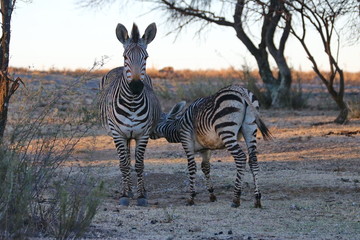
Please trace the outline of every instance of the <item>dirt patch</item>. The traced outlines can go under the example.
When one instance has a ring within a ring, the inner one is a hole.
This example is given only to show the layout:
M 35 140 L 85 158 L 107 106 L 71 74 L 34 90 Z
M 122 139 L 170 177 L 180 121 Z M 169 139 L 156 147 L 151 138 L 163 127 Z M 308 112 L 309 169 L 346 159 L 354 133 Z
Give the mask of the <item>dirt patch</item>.
M 95 175 L 106 184 L 106 196 L 85 238 L 118 239 L 360 239 L 360 119 L 354 119 L 345 125 L 329 124 L 314 126 L 314 122 L 329 121 L 335 119 L 337 112 L 319 111 L 292 112 L 282 111 L 264 111 L 263 116 L 274 136 L 274 141 L 266 142 L 260 139 L 258 145 L 260 168 L 259 180 L 263 198 L 263 209 L 254 209 L 253 184 L 252 178 L 248 168 L 245 175 L 240 207 L 236 209 L 230 207 L 236 170 L 233 160 L 226 151 L 217 151 L 212 154 L 212 174 L 217 201 L 213 203 L 209 201 L 203 176 L 200 170 L 200 159 L 197 159 L 198 169 L 196 184 L 197 193 L 194 206 L 185 206 L 188 195 L 187 164 L 180 144 L 169 144 L 164 140 L 150 141 L 145 158 L 145 183 L 148 191 L 149 207 L 137 207 L 135 198 L 128 207 L 120 207 L 118 203 L 121 187 L 117 156 L 111 137 L 102 134 L 82 140 L 77 149 L 76 162 L 67 163 L 90 169 L 90 173 Z M 133 172 L 133 182 L 135 186 L 136 178 Z

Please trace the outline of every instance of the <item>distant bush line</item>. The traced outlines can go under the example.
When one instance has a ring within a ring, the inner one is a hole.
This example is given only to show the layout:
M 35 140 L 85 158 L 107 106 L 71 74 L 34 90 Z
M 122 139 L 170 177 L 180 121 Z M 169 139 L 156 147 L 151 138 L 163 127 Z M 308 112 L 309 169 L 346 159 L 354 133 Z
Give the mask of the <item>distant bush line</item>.
M 241 79 L 245 72 L 250 73 L 250 75 L 260 82 L 261 80 L 257 70 L 240 70 L 230 67 L 231 68 L 216 70 L 217 69 L 195 70 L 186 69 L 180 70 L 176 70 L 172 67 L 165 67 L 161 69 L 151 68 L 147 68 L 147 72 L 153 79 L 165 79 L 181 81 L 189 81 L 203 79 L 212 80 L 210 79 L 223 80 Z M 39 75 L 58 74 L 67 75 L 76 77 L 84 75 L 89 70 L 83 69 L 78 69 L 74 70 L 66 69 L 56 69 L 52 68 L 47 70 L 38 70 L 27 68 L 10 68 L 9 72 L 19 74 L 28 74 Z M 321 83 L 314 71 L 306 71 L 292 70 L 293 79 L 300 78 L 302 83 Z M 360 71 L 358 72 L 344 72 L 346 84 L 360 84 Z M 94 76 L 101 77 L 107 73 L 110 69 L 99 69 L 101 70 L 96 70 L 91 73 Z M 274 69 L 274 74 L 276 77 L 276 72 Z

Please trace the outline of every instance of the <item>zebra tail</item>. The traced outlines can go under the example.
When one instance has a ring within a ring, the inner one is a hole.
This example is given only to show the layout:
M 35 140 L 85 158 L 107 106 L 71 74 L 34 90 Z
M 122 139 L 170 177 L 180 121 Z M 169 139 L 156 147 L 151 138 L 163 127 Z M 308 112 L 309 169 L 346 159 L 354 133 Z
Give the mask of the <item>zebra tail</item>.
M 272 140 L 273 138 L 273 137 L 270 131 L 265 124 L 260 118 L 260 117 L 257 116 L 256 119 L 256 123 L 258 127 L 261 132 L 262 135 L 265 140 Z

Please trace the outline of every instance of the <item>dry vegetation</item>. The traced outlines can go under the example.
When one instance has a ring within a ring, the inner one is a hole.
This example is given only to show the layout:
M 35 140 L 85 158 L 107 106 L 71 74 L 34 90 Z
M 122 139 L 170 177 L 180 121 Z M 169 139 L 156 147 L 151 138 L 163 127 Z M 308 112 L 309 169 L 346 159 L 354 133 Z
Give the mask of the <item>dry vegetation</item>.
M 293 113 L 288 111 L 266 111 L 262 113 L 276 139 L 272 142 L 259 141 L 260 180 L 263 193 L 263 209 L 254 209 L 253 204 L 253 184 L 249 171 L 245 174 L 244 192 L 240 209 L 230 208 L 235 170 L 233 159 L 224 151 L 217 151 L 212 158 L 212 174 L 218 201 L 212 204 L 209 200 L 202 174 L 198 172 L 196 205 L 191 207 L 185 206 L 187 190 L 186 160 L 181 146 L 177 144 L 168 144 L 164 140 L 150 141 L 146 157 L 146 182 L 149 193 L 150 207 L 145 208 L 135 207 L 136 201 L 128 208 L 118 207 L 120 180 L 117 157 L 112 145 L 112 138 L 102 135 L 96 137 L 96 145 L 89 144 L 89 139 L 84 139 L 78 147 L 78 160 L 75 164 L 84 167 L 89 167 L 100 175 L 107 185 L 107 197 L 94 221 L 88 237 L 118 237 L 122 239 L 356 239 L 360 237 L 359 199 L 360 195 L 360 166 L 358 162 L 360 158 L 359 132 L 360 118 L 347 125 L 330 125 L 314 127 L 313 122 L 330 120 L 336 113 L 327 111 L 322 112 L 310 111 Z
M 215 151 L 212 158 L 212 174 L 218 201 L 214 203 L 209 202 L 202 174 L 198 172 L 196 206 L 185 207 L 187 192 L 187 173 L 185 156 L 180 144 L 169 144 L 164 140 L 150 141 L 145 158 L 145 181 L 149 195 L 149 207 L 142 208 L 135 206 L 136 201 L 132 201 L 130 207 L 125 208 L 118 205 L 119 193 L 121 187 L 117 156 L 112 140 L 97 123 L 91 128 L 75 147 L 73 156 L 63 162 L 59 170 L 58 179 L 65 179 L 78 173 L 90 176 L 95 180 L 94 185 L 104 183 L 105 194 L 101 199 L 101 204 L 94 219 L 84 235 L 85 239 L 360 239 L 360 163 L 360 116 L 352 118 L 348 124 L 342 125 L 331 124 L 317 125 L 315 123 L 332 121 L 337 114 L 335 106 L 325 90 L 311 73 L 295 73 L 294 78 L 301 80 L 301 90 L 305 97 L 307 107 L 300 110 L 262 110 L 263 118 L 274 135 L 274 141 L 266 142 L 259 138 L 260 183 L 263 194 L 263 209 L 253 208 L 253 185 L 250 172 L 246 172 L 241 206 L 237 209 L 230 207 L 235 171 L 235 166 L 231 156 L 224 151 Z M 36 102 L 40 108 L 46 106 L 49 94 L 62 93 L 54 107 L 54 112 L 68 116 L 74 109 L 78 113 L 86 109 L 90 111 L 89 120 L 96 119 L 96 97 L 99 78 L 107 71 L 95 71 L 82 85 L 78 85 L 70 91 L 62 92 L 63 87 L 72 84 L 76 77 L 84 74 L 83 69 L 74 72 L 66 71 L 37 72 L 24 69 L 13 69 L 14 73 L 22 78 L 28 91 L 41 91 L 39 97 L 29 102 L 19 96 L 12 101 L 9 124 L 11 130 L 22 112 Z M 246 85 L 244 72 L 231 69 L 219 71 L 174 71 L 170 68 L 160 71 L 151 68 L 149 72 L 154 78 L 154 85 L 159 95 L 164 110 L 168 110 L 177 101 L 185 98 L 190 101 L 200 95 L 215 91 L 224 84 L 235 82 Z M 360 73 L 346 73 L 349 77 L 347 97 L 353 99 L 359 99 L 360 91 Z M 50 117 L 45 123 L 45 132 L 55 126 L 59 129 L 59 121 Z M 57 137 L 59 141 L 67 140 L 65 135 Z M 250 72 L 252 77 L 256 78 L 256 72 Z M 190 87 L 193 91 L 183 91 Z
M 217 80 L 242 79 L 244 78 L 244 71 L 231 68 L 216 70 L 212 69 L 200 70 L 191 70 L 187 69 L 181 70 L 176 70 L 172 67 L 166 67 L 162 69 L 148 68 L 147 72 L 152 78 L 159 79 L 164 79 L 180 81 L 189 81 L 209 79 Z M 44 71 L 38 70 L 33 70 L 26 68 L 9 68 L 9 72 L 15 74 L 28 74 L 40 76 L 45 76 L 51 74 L 70 76 L 76 77 L 81 76 L 89 71 L 85 69 L 68 70 L 70 69 L 52 69 Z M 321 83 L 316 74 L 312 71 L 301 71 L 293 70 L 293 76 L 295 84 L 298 79 L 300 79 L 302 84 L 309 83 L 314 83 L 319 84 Z M 353 85 L 359 85 L 360 79 L 360 72 L 345 72 L 344 75 L 346 80 L 346 84 Z M 101 77 L 109 71 L 109 69 L 98 69 L 91 72 L 92 76 Z M 255 78 L 260 82 L 260 78 L 258 72 L 254 70 L 250 70 L 250 75 Z

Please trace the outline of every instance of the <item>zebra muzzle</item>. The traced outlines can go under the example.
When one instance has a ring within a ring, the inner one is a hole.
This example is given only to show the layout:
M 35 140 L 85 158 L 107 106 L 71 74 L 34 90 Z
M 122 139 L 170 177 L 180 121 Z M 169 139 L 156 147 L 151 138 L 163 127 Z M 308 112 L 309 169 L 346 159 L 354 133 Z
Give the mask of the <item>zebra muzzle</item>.
M 133 94 L 137 95 L 141 93 L 144 87 L 144 83 L 140 80 L 132 80 L 129 84 L 130 89 Z

